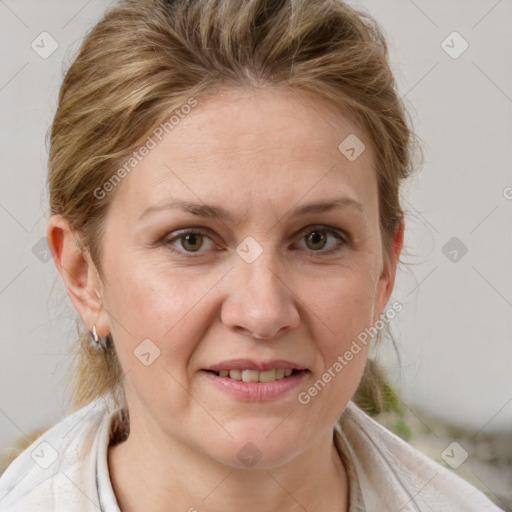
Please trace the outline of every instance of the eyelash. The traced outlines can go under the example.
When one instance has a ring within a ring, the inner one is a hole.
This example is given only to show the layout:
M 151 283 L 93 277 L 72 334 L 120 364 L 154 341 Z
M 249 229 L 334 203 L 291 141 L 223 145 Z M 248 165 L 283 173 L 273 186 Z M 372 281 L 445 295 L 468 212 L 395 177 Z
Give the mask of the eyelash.
M 308 234 L 315 232 L 324 232 L 333 236 L 341 242 L 341 245 L 325 250 L 320 249 L 316 251 L 310 250 L 309 252 L 316 254 L 329 255 L 336 253 L 344 249 L 348 242 L 342 232 L 329 226 L 319 225 L 314 226 L 309 226 L 299 233 L 299 240 L 301 240 Z M 195 252 L 177 249 L 171 245 L 176 240 L 184 239 L 186 235 L 194 234 L 198 234 L 206 237 L 213 241 L 210 236 L 209 232 L 201 228 L 190 228 L 179 232 L 170 238 L 167 236 L 162 239 L 162 244 L 164 245 L 174 252 L 189 258 L 196 258 L 201 256 L 202 251 L 199 250 Z

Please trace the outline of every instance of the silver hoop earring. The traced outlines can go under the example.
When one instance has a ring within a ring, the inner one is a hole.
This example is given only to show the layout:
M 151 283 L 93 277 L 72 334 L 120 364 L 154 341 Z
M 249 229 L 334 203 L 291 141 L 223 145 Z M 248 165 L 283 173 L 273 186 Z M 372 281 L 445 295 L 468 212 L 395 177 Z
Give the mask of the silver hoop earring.
M 97 350 L 106 350 L 107 348 L 108 335 L 104 337 L 99 337 L 97 334 L 95 324 L 93 327 L 93 331 L 89 332 L 90 342 L 93 348 Z

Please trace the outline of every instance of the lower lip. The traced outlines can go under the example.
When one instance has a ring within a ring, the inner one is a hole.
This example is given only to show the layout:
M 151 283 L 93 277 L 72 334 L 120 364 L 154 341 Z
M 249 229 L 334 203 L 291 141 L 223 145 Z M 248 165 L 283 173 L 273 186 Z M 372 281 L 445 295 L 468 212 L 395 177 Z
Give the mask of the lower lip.
M 226 377 L 221 377 L 211 372 L 202 370 L 201 373 L 215 385 L 230 394 L 240 399 L 248 401 L 269 401 L 275 399 L 284 395 L 297 387 L 308 371 L 309 370 L 302 370 L 295 373 L 288 377 L 270 382 L 248 382 L 240 381 Z

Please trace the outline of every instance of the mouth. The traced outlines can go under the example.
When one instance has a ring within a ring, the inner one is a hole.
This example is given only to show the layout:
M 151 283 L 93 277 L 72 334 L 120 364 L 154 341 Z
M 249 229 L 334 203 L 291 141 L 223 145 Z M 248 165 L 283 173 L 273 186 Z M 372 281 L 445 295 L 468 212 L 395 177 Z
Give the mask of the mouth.
M 199 373 L 203 375 L 208 386 L 212 385 L 216 389 L 222 393 L 226 393 L 237 400 L 241 400 L 245 402 L 264 402 L 276 400 L 285 397 L 294 391 L 297 392 L 297 388 L 310 372 L 309 370 L 292 368 L 279 368 L 261 371 L 255 370 L 240 370 L 237 368 L 232 370 L 203 370 Z
M 229 370 L 225 369 L 216 371 L 214 370 L 205 370 L 208 372 L 212 373 L 217 376 L 239 381 L 257 383 L 257 382 L 266 383 L 273 382 L 279 380 L 286 379 L 300 372 L 306 370 L 301 370 L 289 368 L 278 368 L 262 371 L 246 369 L 233 369 Z

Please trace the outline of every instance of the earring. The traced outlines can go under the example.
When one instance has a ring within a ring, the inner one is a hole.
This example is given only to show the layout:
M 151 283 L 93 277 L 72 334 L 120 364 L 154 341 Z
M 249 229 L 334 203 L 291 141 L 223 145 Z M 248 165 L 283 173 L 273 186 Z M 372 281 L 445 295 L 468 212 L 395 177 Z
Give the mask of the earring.
M 93 347 L 97 350 L 106 350 L 107 348 L 108 335 L 104 337 L 99 337 L 97 334 L 95 324 L 93 327 L 93 331 L 89 332 L 90 342 Z

